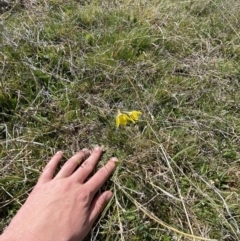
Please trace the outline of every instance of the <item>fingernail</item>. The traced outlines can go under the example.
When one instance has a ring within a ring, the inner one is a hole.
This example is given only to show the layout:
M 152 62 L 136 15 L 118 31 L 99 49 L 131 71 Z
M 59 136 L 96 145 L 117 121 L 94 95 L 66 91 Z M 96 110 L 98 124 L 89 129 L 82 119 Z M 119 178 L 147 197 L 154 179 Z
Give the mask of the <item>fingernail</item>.
M 87 148 L 83 148 L 82 151 L 83 152 L 85 153 L 83 154 L 89 155 L 89 150 Z
M 97 152 L 101 150 L 101 147 L 99 146 L 95 146 L 94 148 L 94 152 L 95 151 Z
M 62 151 L 57 151 L 57 153 L 55 154 L 59 155 L 63 153 Z
M 116 157 L 112 157 L 111 160 L 112 161 L 116 163 L 118 163 L 118 159 Z

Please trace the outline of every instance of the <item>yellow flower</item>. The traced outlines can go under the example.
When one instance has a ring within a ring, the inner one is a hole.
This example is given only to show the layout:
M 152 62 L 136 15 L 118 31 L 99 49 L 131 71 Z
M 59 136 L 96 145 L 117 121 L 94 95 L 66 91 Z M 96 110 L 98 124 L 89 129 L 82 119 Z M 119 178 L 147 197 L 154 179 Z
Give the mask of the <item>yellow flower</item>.
M 142 115 L 142 112 L 140 111 L 133 110 L 135 111 L 127 112 L 126 112 L 129 116 L 133 122 L 136 121 L 138 121 L 139 117 L 139 115 Z
M 128 121 L 132 121 L 132 119 L 128 117 L 129 116 L 123 113 L 120 112 L 122 111 L 118 110 L 118 113 L 116 117 L 116 126 L 118 129 L 119 125 L 126 125 Z

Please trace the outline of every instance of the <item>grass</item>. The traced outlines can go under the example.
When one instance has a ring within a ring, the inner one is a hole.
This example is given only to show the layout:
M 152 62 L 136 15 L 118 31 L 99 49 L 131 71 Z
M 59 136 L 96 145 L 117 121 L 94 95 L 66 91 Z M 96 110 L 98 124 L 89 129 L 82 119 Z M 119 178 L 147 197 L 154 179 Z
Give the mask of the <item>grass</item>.
M 20 207 L 36 182 L 47 160 L 58 150 L 64 150 L 66 160 L 81 148 L 102 144 L 105 150 L 100 166 L 111 156 L 117 156 L 120 162 L 114 175 L 105 186 L 113 191 L 114 197 L 86 240 L 214 240 L 230 241 L 239 239 L 240 207 L 240 144 L 240 116 L 239 112 L 240 94 L 240 45 L 239 26 L 240 4 L 233 0 L 169 1 L 165 0 L 137 1 L 73 1 L 50 0 L 26 5 L 11 0 L 1 11 L 0 90 L 0 216 L 0 227 L 2 231 Z M 116 110 L 139 110 L 144 113 L 139 122 L 117 129 L 115 123 Z

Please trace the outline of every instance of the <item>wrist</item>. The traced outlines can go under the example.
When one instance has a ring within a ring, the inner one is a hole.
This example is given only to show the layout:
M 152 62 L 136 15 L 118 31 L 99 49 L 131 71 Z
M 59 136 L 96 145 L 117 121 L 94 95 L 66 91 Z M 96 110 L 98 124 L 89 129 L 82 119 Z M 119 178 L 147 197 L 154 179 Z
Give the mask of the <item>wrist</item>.
M 23 230 L 19 231 L 11 229 L 12 228 L 7 228 L 0 236 L 0 241 L 34 241 L 41 241 L 43 240 L 38 238 L 40 237 L 35 237 L 37 236 L 28 231 L 30 230 Z

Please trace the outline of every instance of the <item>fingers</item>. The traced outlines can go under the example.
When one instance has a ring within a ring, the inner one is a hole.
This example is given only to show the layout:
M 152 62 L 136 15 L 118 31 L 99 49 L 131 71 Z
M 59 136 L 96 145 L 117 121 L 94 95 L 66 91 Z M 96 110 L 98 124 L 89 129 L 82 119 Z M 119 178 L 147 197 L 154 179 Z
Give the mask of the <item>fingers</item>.
M 93 224 L 94 222 L 98 217 L 110 200 L 112 196 L 113 195 L 111 191 L 105 191 L 107 192 L 102 193 L 95 197 L 93 201 L 92 202 L 90 209 L 89 216 L 90 223 Z
M 57 166 L 61 160 L 63 155 L 62 151 L 57 152 L 54 156 L 53 156 L 44 169 L 43 172 L 39 178 L 38 183 L 42 183 L 50 181 L 53 177 L 55 171 L 57 167 Z
M 82 150 L 69 159 L 63 166 L 56 176 L 55 178 L 62 178 L 70 176 L 74 171 L 78 165 L 79 164 L 83 161 L 88 157 L 90 153 L 88 149 L 87 150 L 86 148 Z
M 114 157 L 110 159 L 107 164 L 97 171 L 97 172 L 91 179 L 87 181 L 85 185 L 87 185 L 89 190 L 92 190 L 93 193 L 96 193 L 102 186 L 107 180 L 111 174 L 112 174 L 115 169 L 117 161 L 118 161 L 117 158 Z
M 101 147 L 95 147 L 91 155 L 89 156 L 87 160 L 85 160 L 79 168 L 75 171 L 73 175 L 72 175 L 74 179 L 76 179 L 81 183 L 83 183 L 90 174 L 94 169 L 97 163 L 101 156 L 102 152 L 102 151 Z

